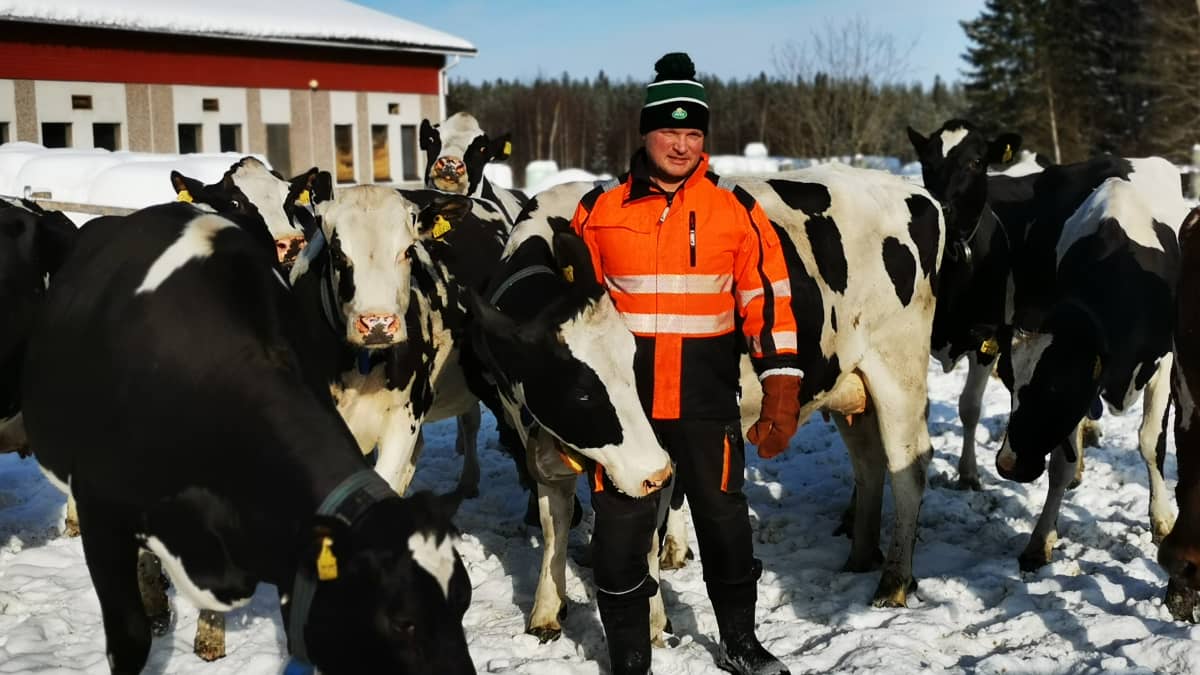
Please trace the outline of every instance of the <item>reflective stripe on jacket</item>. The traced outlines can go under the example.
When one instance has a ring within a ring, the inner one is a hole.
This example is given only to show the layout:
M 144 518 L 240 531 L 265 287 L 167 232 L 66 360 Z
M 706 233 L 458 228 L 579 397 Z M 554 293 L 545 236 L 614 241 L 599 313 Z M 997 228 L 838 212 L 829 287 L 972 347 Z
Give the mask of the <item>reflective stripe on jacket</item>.
M 762 209 L 749 194 L 708 171 L 708 157 L 704 154 L 695 172 L 671 195 L 649 182 L 643 150 L 632 161 L 631 171 L 617 187 L 597 188 L 583 198 L 572 221 L 572 228 L 583 237 L 591 252 L 595 270 L 636 339 L 635 370 L 643 404 L 653 419 L 702 418 L 737 419 L 738 359 L 743 347 L 737 343 L 739 328 L 758 372 L 778 368 L 796 368 L 796 325 L 790 305 L 791 288 L 778 237 Z

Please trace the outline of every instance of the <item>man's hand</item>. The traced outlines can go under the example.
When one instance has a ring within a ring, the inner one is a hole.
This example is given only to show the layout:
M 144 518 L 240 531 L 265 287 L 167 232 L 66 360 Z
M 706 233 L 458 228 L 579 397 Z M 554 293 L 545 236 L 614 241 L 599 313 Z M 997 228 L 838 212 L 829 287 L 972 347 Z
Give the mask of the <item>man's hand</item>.
M 747 437 L 750 442 L 758 446 L 758 455 L 763 458 L 773 458 L 787 449 L 789 441 L 797 429 L 800 409 L 799 395 L 802 380 L 800 376 L 779 374 L 767 376 L 762 382 L 764 392 L 761 411 L 759 420 L 748 430 Z

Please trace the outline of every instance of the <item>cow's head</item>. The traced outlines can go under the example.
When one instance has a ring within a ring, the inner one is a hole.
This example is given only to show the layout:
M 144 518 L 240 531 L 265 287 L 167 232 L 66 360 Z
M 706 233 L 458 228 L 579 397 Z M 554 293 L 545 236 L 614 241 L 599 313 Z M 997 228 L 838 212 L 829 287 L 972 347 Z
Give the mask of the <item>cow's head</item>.
M 474 673 L 461 622 L 472 596 L 468 574 L 454 547 L 459 535 L 450 521 L 456 502 L 454 498 L 418 493 L 404 499 L 394 498 L 377 503 L 349 526 L 333 518 L 323 519 L 315 526 L 313 541 L 305 556 L 316 563 L 327 545 L 335 563 L 334 578 L 313 579 L 316 589 L 305 629 L 305 642 L 310 659 L 320 671 L 334 675 L 345 673 L 392 673 L 412 675 Z M 316 564 L 300 568 L 314 573 Z
M 999 366 L 1000 375 L 1012 393 L 1011 412 L 1006 433 L 996 460 L 997 470 L 1003 478 L 1025 482 L 1032 482 L 1044 472 L 1046 455 L 1066 441 L 1088 411 L 1099 391 L 1106 353 L 1099 339 L 1100 328 L 1093 314 L 1072 302 L 1056 307 L 1044 325 L 1044 332 L 1024 335 L 1019 339 L 1003 345 Z
M 505 269 L 508 277 L 524 269 L 545 270 L 552 267 L 555 273 L 539 272 L 523 277 L 527 284 L 498 299 L 502 311 L 483 301 L 475 301 L 477 349 L 500 384 L 502 396 L 517 403 L 562 445 L 602 465 L 617 489 L 634 497 L 646 496 L 662 487 L 671 474 L 670 459 L 656 439 L 638 395 L 634 371 L 635 342 L 608 295 L 597 280 L 586 244 L 572 232 L 550 236 L 547 224 L 544 235 L 526 238 L 508 260 L 522 258 L 532 265 Z
M 379 186 L 357 186 L 339 191 L 335 199 L 318 205 L 322 232 L 328 244 L 335 301 L 346 324 L 345 338 L 350 344 L 370 348 L 384 348 L 405 342 L 408 337 L 406 318 L 412 300 L 413 286 L 414 245 L 418 237 L 418 208 L 393 189 Z
M 332 182 L 330 174 L 314 167 L 290 180 L 286 180 L 254 157 L 245 157 L 232 165 L 217 183 L 206 185 L 173 171 L 171 175 L 172 184 L 180 199 L 199 204 L 206 204 L 224 215 L 255 212 L 262 219 L 273 240 L 277 258 L 285 268 L 289 268 L 315 230 L 315 205 L 331 198 Z
M 59 269 L 75 239 L 77 227 L 59 211 L 46 211 L 30 201 L 0 199 L 0 326 L 0 364 L 7 364 L 24 341 L 34 317 L 35 308 L 45 294 L 49 278 Z
M 474 196 L 483 176 L 483 169 L 488 162 L 505 160 L 511 153 L 511 133 L 492 139 L 481 129 L 477 120 L 469 113 L 459 112 L 437 125 L 432 125 L 427 118 L 423 120 L 420 130 L 420 148 L 426 153 L 427 161 L 425 180 L 427 186 L 448 192 Z
M 987 173 L 988 165 L 1010 161 L 1020 147 L 1021 136 L 1011 133 L 1004 133 L 991 140 L 969 122 L 956 119 L 949 121 L 927 138 L 909 126 L 906 132 L 922 166 L 924 186 L 942 205 L 949 237 L 948 250 L 955 241 L 966 242 L 970 237 L 984 210 L 988 199 Z

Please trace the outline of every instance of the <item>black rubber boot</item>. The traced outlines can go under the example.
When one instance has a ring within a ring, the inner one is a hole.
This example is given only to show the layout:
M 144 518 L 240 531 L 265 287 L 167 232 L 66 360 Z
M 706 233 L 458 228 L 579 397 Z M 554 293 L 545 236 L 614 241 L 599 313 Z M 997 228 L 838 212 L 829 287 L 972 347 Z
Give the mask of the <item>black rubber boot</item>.
M 756 637 L 754 616 L 756 599 L 756 580 L 734 585 L 709 582 L 707 586 L 718 624 L 721 640 L 717 666 L 729 672 L 739 675 L 791 675 L 782 662 L 765 649 Z
M 597 591 L 597 602 L 603 627 L 605 632 L 613 675 L 647 675 L 650 671 L 651 653 L 648 598 L 642 593 L 631 593 L 632 597 L 609 594 L 603 591 Z

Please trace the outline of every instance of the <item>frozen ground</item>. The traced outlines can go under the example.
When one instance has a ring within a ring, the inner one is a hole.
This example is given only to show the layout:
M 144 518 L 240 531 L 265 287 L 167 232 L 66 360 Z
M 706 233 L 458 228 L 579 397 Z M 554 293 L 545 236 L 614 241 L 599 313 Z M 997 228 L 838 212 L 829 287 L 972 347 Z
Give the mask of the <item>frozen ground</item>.
M 766 567 L 759 594 L 760 637 L 797 672 L 885 673 L 930 672 L 1029 673 L 1200 673 L 1200 628 L 1173 622 L 1160 600 L 1165 583 L 1147 527 L 1148 494 L 1144 469 L 1135 448 L 1137 417 L 1103 418 L 1103 448 L 1089 451 L 1083 484 L 1065 499 L 1054 563 L 1036 574 L 1022 576 L 1015 562 L 1041 506 L 1046 479 L 1029 487 L 999 481 L 992 464 L 1008 408 L 1007 394 L 996 380 L 989 386 L 979 437 L 984 490 L 974 494 L 951 489 L 960 429 L 954 405 L 966 371 L 944 375 L 931 366 L 931 428 L 935 454 L 921 517 L 915 567 L 921 585 L 907 610 L 880 610 L 867 607 L 878 574 L 840 573 L 849 540 L 831 535 L 849 494 L 852 471 L 834 427 L 816 416 L 799 432 L 788 455 L 767 463 L 750 454 L 747 488 L 753 513 L 757 553 Z M 492 421 L 485 417 L 482 496 L 464 504 L 456 520 L 465 534 L 459 549 L 473 579 L 473 601 L 464 624 L 478 671 L 556 674 L 600 673 L 605 650 L 586 567 L 588 518 L 572 536 L 568 581 L 571 604 L 561 640 L 543 646 L 523 632 L 540 564 L 539 534 L 521 525 L 525 502 L 510 461 L 496 450 Z M 59 537 L 64 499 L 40 474 L 32 460 L 0 456 L 0 672 L 107 673 L 99 611 L 78 540 Z M 148 673 L 277 674 L 283 665 L 284 639 L 273 587 L 262 587 L 250 606 L 229 616 L 228 657 L 209 665 L 192 656 L 191 643 L 197 612 L 180 599 L 171 636 L 155 641 Z M 714 673 L 715 621 L 704 592 L 698 561 L 663 576 L 667 605 L 677 634 L 669 648 L 654 650 L 654 672 L 660 675 Z M 432 426 L 413 489 L 451 490 L 461 463 L 452 450 L 453 423 Z M 1176 476 L 1173 454 L 1167 461 L 1167 477 Z M 890 492 L 884 506 L 890 519 Z

